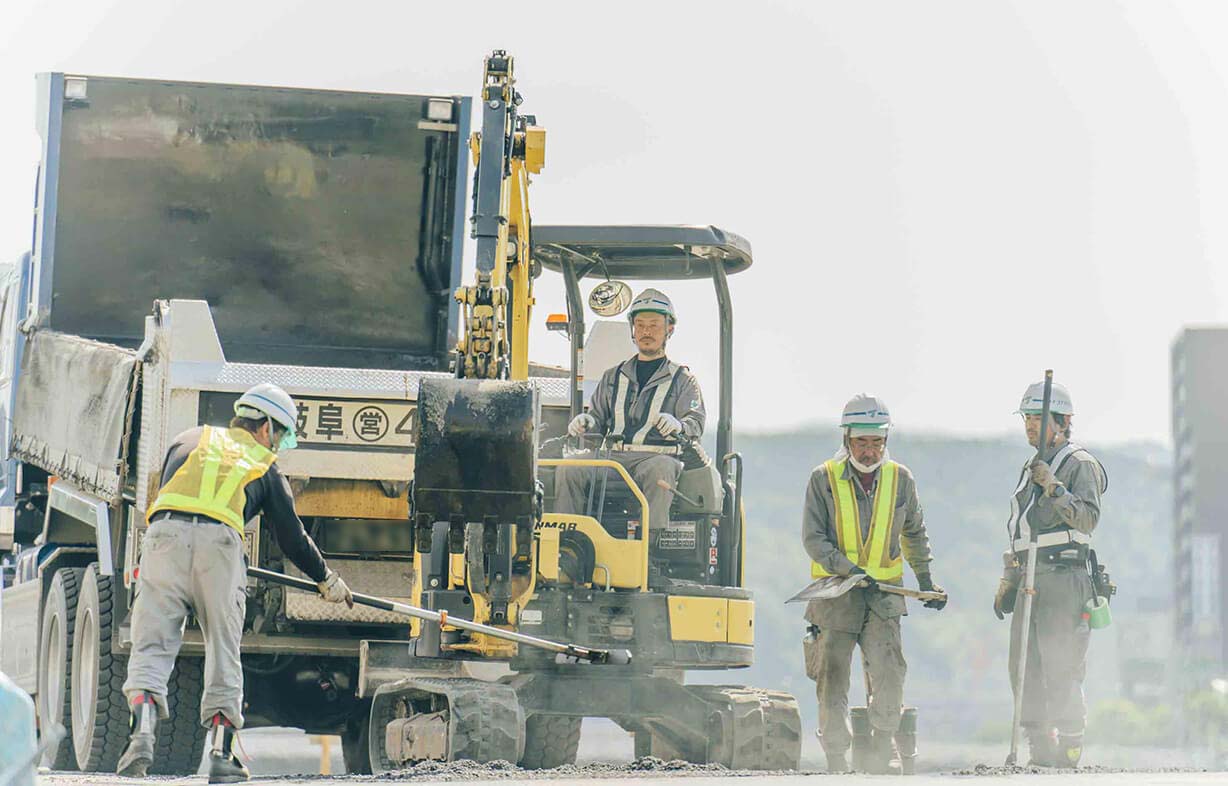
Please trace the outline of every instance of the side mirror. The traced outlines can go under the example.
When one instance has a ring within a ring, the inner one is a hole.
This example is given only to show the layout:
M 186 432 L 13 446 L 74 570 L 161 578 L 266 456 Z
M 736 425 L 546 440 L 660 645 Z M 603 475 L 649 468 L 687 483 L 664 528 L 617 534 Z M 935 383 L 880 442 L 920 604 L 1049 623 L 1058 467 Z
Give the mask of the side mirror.
M 591 292 L 588 299 L 588 305 L 593 312 L 602 317 L 611 317 L 622 313 L 629 307 L 632 301 L 632 289 L 623 281 L 609 280 L 597 285 Z

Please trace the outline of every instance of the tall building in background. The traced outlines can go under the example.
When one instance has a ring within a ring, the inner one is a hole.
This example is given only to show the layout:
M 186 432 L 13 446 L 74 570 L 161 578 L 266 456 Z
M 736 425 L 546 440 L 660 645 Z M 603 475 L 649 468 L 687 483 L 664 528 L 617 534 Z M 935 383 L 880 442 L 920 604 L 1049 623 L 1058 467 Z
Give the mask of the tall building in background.
M 1174 508 L 1175 604 L 1174 615 L 1176 650 L 1186 688 L 1207 686 L 1211 678 L 1228 676 L 1228 652 L 1225 632 L 1228 628 L 1228 604 L 1224 601 L 1226 561 L 1228 554 L 1228 327 L 1187 327 L 1174 340 L 1171 355 L 1172 434 L 1174 447 Z

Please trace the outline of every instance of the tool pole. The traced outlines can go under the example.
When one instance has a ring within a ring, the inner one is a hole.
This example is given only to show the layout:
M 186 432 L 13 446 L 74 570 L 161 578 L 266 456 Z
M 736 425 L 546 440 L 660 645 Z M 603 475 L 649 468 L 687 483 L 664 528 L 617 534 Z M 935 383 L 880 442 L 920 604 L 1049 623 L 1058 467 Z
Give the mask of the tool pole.
M 1023 606 L 1021 612 L 1020 654 L 1015 676 L 1015 689 L 1010 753 L 1005 762 L 1007 766 L 1015 766 L 1021 736 L 1023 695 L 1030 635 L 1030 624 L 1035 585 L 1036 560 L 1038 540 L 1038 529 L 1029 525 L 1029 542 L 1025 572 Z M 1042 412 L 1037 449 L 1037 460 L 1043 460 L 1047 444 L 1053 372 L 1050 368 L 1045 373 L 1042 406 Z M 1021 514 L 1020 520 L 1025 522 L 1029 510 L 1034 507 L 1043 491 L 1037 486 L 1033 491 L 1032 505 Z
M 483 634 L 556 653 L 572 658 L 598 664 L 624 665 L 630 663 L 631 655 L 628 650 L 604 650 L 557 642 L 478 623 L 444 613 L 364 594 L 353 592 L 352 596 L 354 603 L 400 614 L 406 616 Z M 247 574 L 252 577 L 314 593 L 319 592 L 316 582 L 258 568 L 248 567 Z

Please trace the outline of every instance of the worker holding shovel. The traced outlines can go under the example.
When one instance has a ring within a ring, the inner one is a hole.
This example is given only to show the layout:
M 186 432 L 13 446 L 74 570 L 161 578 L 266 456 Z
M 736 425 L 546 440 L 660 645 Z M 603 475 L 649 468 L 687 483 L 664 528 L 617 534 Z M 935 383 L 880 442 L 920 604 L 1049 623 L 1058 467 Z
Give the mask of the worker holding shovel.
M 848 772 L 847 752 L 853 740 L 849 722 L 848 695 L 853 650 L 860 645 L 869 683 L 869 721 L 872 727 L 866 766 L 868 772 L 885 774 L 900 769 L 893 761 L 895 734 L 900 728 L 906 664 L 901 643 L 900 618 L 906 613 L 904 598 L 897 592 L 903 583 L 903 559 L 907 559 L 916 576 L 927 607 L 941 610 L 947 598 L 930 577 L 931 551 L 913 476 L 906 467 L 890 459 L 886 447 L 891 421 L 886 405 L 879 398 L 862 394 L 847 402 L 842 416 L 843 444 L 838 454 L 815 469 L 808 484 L 803 515 L 803 544 L 812 561 L 812 576 L 818 580 L 810 589 L 832 581 L 840 585 L 834 592 L 809 595 L 805 618 L 818 632 L 816 640 L 807 643 L 807 673 L 816 680 L 819 705 L 819 734 L 830 772 Z

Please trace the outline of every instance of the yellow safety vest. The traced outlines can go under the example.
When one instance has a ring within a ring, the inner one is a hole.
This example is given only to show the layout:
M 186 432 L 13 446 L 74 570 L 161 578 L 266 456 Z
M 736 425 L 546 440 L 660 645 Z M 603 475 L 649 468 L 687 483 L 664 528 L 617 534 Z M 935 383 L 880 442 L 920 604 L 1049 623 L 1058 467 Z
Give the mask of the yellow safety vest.
M 205 426 L 199 442 L 161 490 L 147 514 L 147 521 L 156 513 L 162 511 L 177 511 L 211 517 L 230 526 L 242 535 L 244 530 L 245 487 L 268 472 L 276 459 L 276 454 L 256 442 L 250 433 L 240 428 L 223 429 Z
M 899 556 L 892 560 L 888 541 L 892 530 L 898 484 L 898 464 L 889 460 L 882 465 L 872 506 L 872 514 L 868 542 L 863 542 L 858 506 L 851 480 L 844 478 L 846 462 L 832 459 L 823 465 L 827 473 L 835 504 L 838 544 L 850 561 L 864 570 L 871 578 L 888 583 L 901 584 L 903 576 L 902 560 Z M 818 563 L 812 562 L 811 576 L 815 578 L 831 575 Z

